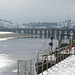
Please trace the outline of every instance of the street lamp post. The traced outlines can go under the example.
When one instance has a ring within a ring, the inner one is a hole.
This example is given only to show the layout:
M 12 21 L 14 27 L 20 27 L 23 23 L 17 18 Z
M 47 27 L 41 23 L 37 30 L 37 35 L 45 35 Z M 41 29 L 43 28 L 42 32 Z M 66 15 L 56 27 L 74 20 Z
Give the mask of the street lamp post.
M 69 24 L 71 21 L 69 18 L 69 14 L 68 16 L 68 20 L 65 20 L 66 23 L 67 21 L 67 39 L 69 36 Z

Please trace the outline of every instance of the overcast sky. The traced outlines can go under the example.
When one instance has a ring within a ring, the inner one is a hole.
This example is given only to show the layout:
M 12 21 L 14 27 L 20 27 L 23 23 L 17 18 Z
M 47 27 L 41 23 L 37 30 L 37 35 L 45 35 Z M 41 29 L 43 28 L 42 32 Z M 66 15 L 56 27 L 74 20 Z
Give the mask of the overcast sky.
M 75 21 L 75 0 L 0 0 L 0 19 L 3 19 L 11 21 L 16 23 L 20 23 L 33 22 L 40 22 L 38 21 L 43 22 L 54 22 L 65 21 L 63 20 L 67 19 L 68 14 L 70 15 L 70 19 L 74 21 Z

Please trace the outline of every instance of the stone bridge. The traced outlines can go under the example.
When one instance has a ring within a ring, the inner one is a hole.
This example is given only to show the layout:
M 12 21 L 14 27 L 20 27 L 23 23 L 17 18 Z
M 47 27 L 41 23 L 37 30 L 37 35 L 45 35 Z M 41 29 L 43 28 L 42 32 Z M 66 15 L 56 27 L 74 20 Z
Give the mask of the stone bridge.
M 8 31 L 16 33 L 22 33 L 29 34 L 38 35 L 39 39 L 40 38 L 44 37 L 42 38 L 49 38 L 53 33 L 54 37 L 60 37 L 61 35 L 65 35 L 66 37 L 67 33 L 67 29 L 65 29 L 67 28 L 63 29 L 53 28 L 55 29 L 49 28 L 2 28 L 4 29 L 0 29 L 0 31 Z M 75 35 L 75 29 L 73 29 L 69 28 L 68 31 L 68 35 L 72 36 Z M 53 31 L 52 32 L 52 30 L 53 30 Z

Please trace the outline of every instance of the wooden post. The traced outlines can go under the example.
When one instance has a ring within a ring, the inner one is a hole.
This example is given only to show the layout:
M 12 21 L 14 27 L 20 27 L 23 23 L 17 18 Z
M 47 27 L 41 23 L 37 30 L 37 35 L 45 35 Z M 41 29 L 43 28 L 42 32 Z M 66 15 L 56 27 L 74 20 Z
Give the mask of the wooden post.
M 38 75 L 38 54 L 37 56 L 37 63 L 36 61 L 37 65 L 36 67 L 37 75 Z
M 75 54 L 75 44 L 74 46 L 74 56 Z
M 30 61 L 30 75 L 32 75 L 32 58 Z
M 54 61 L 54 66 L 56 63 L 56 56 L 54 58 L 55 63 Z M 55 52 L 54 50 L 54 55 L 56 55 L 56 50 Z
M 18 66 L 17 75 L 19 75 L 19 59 L 18 62 Z
M 52 66 L 52 49 L 51 51 L 51 68 Z
M 41 64 L 42 68 L 42 75 L 43 73 L 43 67 L 45 63 L 43 61 L 43 55 L 42 57 L 42 66 Z
M 26 60 L 25 62 L 25 75 L 26 75 Z
M 61 61 L 61 52 L 59 52 L 60 59 L 58 60 Z
M 63 56 L 62 54 L 64 60 L 64 48 L 63 50 Z
M 47 66 L 47 72 L 48 70 L 48 54 L 47 57 L 47 64 L 46 62 Z

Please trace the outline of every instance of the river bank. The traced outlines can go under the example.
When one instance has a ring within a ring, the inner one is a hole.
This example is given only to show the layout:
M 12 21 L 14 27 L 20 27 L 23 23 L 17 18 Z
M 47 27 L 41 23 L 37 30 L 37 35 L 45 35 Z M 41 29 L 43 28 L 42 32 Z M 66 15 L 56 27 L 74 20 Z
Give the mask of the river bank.
M 13 38 L 18 37 L 34 37 L 34 35 L 29 34 L 19 33 L 7 32 L 0 32 L 0 38 L 8 38 L 11 37 L 9 38 L 15 37 Z

